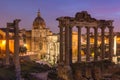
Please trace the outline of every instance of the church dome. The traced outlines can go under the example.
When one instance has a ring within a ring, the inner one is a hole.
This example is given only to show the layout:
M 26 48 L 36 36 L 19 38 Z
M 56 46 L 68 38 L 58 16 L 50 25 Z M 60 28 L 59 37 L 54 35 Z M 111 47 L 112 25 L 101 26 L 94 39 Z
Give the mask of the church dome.
M 37 16 L 33 22 L 33 28 L 36 29 L 45 28 L 45 23 L 44 19 L 40 16 L 40 12 L 39 10 Z

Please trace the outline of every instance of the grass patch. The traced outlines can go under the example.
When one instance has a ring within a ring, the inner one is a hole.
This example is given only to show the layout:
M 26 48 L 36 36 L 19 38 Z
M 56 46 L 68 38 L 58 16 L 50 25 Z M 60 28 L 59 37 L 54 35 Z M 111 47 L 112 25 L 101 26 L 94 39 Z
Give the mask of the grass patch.
M 15 80 L 15 71 L 13 67 L 13 66 L 8 67 L 10 68 L 0 67 L 0 80 Z

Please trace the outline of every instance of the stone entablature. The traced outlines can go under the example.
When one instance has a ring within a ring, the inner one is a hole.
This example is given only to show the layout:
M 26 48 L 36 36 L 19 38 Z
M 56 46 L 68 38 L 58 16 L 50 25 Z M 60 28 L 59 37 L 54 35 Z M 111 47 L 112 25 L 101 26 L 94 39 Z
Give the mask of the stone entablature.
M 60 27 L 67 26 L 77 26 L 86 27 L 84 26 L 91 27 L 98 27 L 99 28 L 104 27 L 108 27 L 112 26 L 112 24 L 113 20 L 96 20 L 95 18 L 91 18 L 89 14 L 85 11 L 82 11 L 80 14 L 79 12 L 75 14 L 77 15 L 74 17 L 64 16 L 66 17 L 60 17 L 56 19 L 59 21 L 59 25 Z M 82 19 L 80 16 L 84 15 L 83 14 L 87 16 L 83 16 Z

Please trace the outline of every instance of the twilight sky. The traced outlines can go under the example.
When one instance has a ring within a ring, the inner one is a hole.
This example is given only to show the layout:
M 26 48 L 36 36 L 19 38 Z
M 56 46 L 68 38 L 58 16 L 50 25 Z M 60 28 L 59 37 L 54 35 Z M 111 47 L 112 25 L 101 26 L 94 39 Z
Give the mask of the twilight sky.
M 33 20 L 34 20 L 37 14 L 38 9 L 40 9 L 41 15 L 44 19 L 48 28 L 50 28 L 53 32 L 57 32 L 58 30 L 58 22 L 56 20 L 57 17 L 64 16 L 69 16 L 73 17 L 74 16 L 76 12 L 83 11 L 88 11 L 89 14 L 91 14 L 91 16 L 97 19 L 104 19 L 108 20 L 109 19 L 114 20 L 114 23 L 115 31 L 119 31 L 120 33 L 120 27 L 119 29 L 120 21 L 120 0 L 0 0 L 0 27 L 5 27 L 7 22 L 11 22 L 15 19 L 18 18 L 22 20 L 20 23 L 20 27 L 22 28 L 31 29 L 32 27 Z

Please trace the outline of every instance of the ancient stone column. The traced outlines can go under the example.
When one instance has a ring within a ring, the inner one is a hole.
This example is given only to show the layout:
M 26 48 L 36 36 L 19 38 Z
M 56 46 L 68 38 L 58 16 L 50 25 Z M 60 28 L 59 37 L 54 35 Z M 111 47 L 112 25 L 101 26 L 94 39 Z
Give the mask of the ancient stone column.
M 90 27 L 86 27 L 87 31 L 87 42 L 86 47 L 87 45 L 86 49 L 87 48 L 86 58 L 86 61 L 90 61 Z
M 65 26 L 65 61 L 66 65 L 69 65 L 70 63 L 70 55 L 69 52 L 70 54 L 69 47 L 70 49 L 69 44 L 69 26 Z
M 16 76 L 16 80 L 21 80 L 21 69 L 19 59 L 19 29 L 18 24 L 20 21 L 21 20 L 18 19 L 14 20 L 14 36 L 15 34 L 14 43 L 14 60 L 15 64 Z
M 70 25 L 69 30 L 69 44 L 70 54 L 69 52 L 70 56 L 69 54 L 70 58 L 70 65 L 72 62 L 72 27 Z
M 79 64 L 81 61 L 81 27 L 79 26 L 77 26 L 78 30 L 78 53 L 77 58 Z
M 112 60 L 113 50 L 113 42 L 114 44 L 113 35 L 113 28 L 115 27 L 111 26 L 109 28 L 109 59 Z
M 59 48 L 60 52 L 60 62 L 63 62 L 63 27 L 61 26 L 59 26 L 60 30 L 60 50 Z
M 101 59 L 104 59 L 105 55 L 105 42 L 104 41 L 105 37 L 105 33 L 104 35 L 105 31 L 105 27 L 103 27 L 105 26 L 101 27 L 101 40 L 102 38 L 101 47 Z
M 98 43 L 96 42 L 98 42 L 97 38 L 98 40 L 98 28 L 96 27 L 94 27 L 94 61 L 98 60 L 97 59 L 97 49 Z
M 9 29 L 7 24 L 6 33 L 6 65 L 7 65 L 11 64 L 9 62 L 9 55 L 10 57 L 9 50 Z

